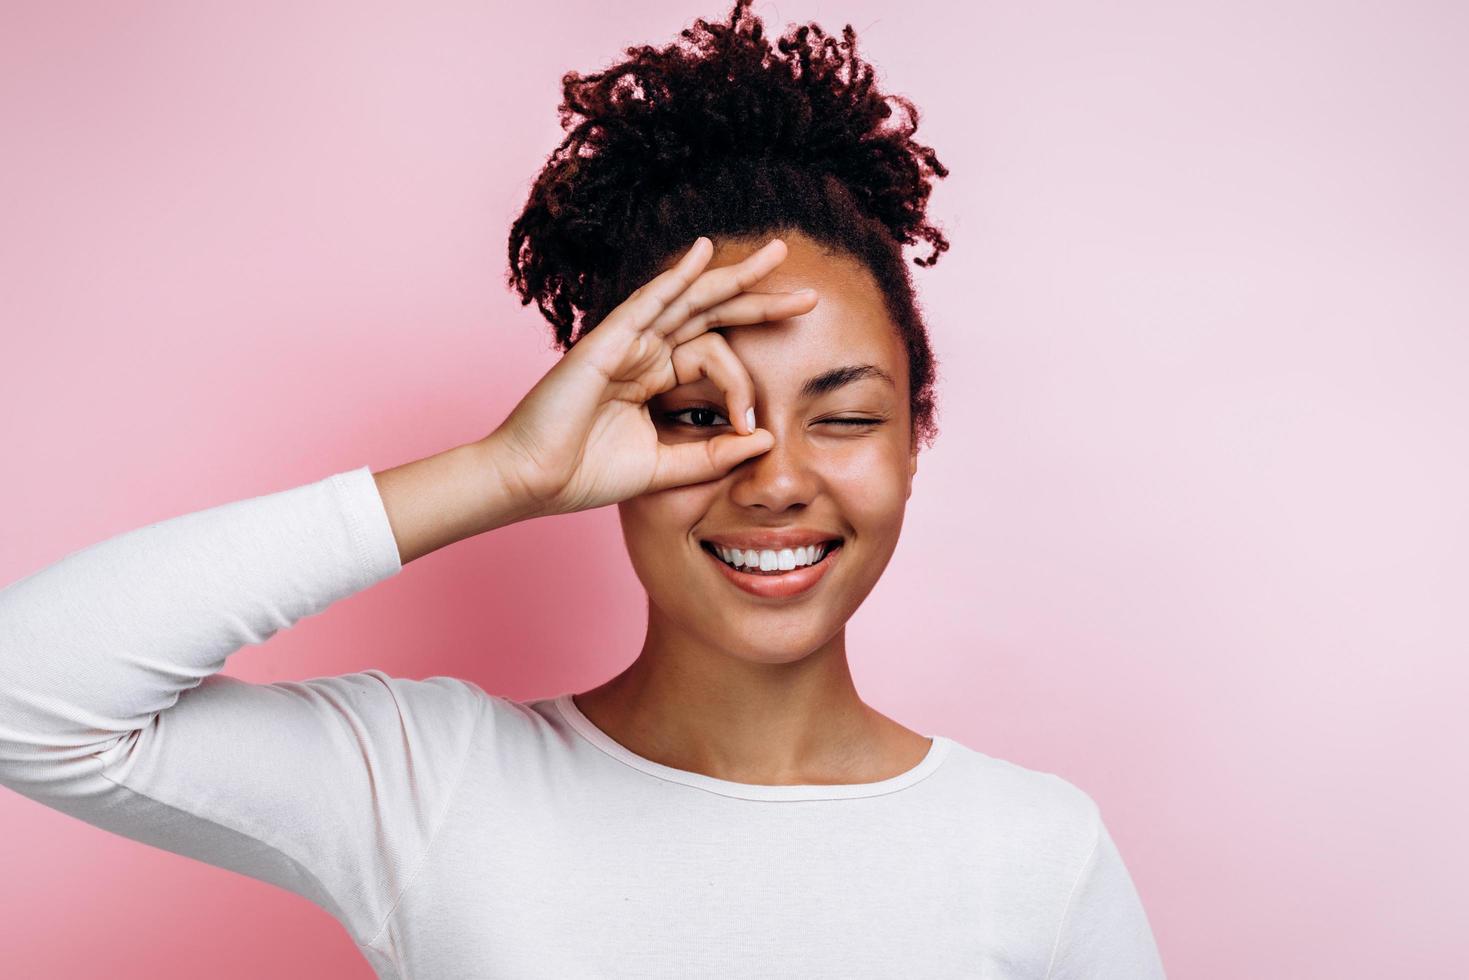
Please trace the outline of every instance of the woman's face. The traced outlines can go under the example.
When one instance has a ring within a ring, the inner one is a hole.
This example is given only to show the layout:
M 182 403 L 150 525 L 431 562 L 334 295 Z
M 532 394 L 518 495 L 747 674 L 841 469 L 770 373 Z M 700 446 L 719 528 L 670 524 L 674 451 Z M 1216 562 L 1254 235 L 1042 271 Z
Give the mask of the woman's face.
M 717 328 L 753 379 L 757 424 L 775 435 L 773 448 L 741 463 L 717 480 L 645 494 L 618 504 L 628 554 L 663 628 L 684 634 L 684 639 L 750 661 L 778 663 L 802 659 L 835 636 L 875 585 L 896 547 L 918 459 L 911 444 L 907 356 L 874 278 L 858 260 L 828 253 L 803 234 L 780 235 L 789 249 L 785 260 L 749 292 L 778 292 L 813 287 L 820 297 L 813 311 L 783 321 Z M 647 404 L 662 442 L 693 442 L 734 431 L 722 391 L 706 377 L 662 393 Z M 755 544 L 758 534 L 812 532 L 814 540 L 841 539 L 816 567 L 777 578 L 724 568 L 705 543 Z M 735 264 L 765 242 L 718 242 L 708 268 Z

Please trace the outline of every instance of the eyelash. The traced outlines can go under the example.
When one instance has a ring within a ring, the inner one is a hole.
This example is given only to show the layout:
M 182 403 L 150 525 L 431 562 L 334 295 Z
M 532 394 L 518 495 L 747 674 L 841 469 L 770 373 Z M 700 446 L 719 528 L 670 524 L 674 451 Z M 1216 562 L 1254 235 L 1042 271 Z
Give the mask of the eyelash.
M 664 417 L 669 421 L 696 429 L 704 429 L 716 427 L 712 425 L 695 425 L 691 423 L 679 422 L 677 417 L 693 412 L 708 412 L 722 417 L 721 413 L 714 409 L 701 406 L 696 406 L 673 412 L 665 413 Z M 857 427 L 874 427 L 882 424 L 887 420 L 867 418 L 848 418 L 844 419 L 831 419 L 823 420 L 824 424 L 833 424 Z

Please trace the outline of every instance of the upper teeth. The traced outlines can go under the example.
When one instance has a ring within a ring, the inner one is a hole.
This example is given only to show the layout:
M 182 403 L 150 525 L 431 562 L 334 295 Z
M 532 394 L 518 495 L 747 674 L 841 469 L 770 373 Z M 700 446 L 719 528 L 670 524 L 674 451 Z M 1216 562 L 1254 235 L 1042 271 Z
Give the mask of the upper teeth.
M 823 556 L 827 548 L 826 543 L 792 549 L 766 550 L 748 550 L 725 548 L 711 543 L 711 545 L 725 562 L 738 567 L 758 567 L 761 571 L 788 570 L 815 563 Z

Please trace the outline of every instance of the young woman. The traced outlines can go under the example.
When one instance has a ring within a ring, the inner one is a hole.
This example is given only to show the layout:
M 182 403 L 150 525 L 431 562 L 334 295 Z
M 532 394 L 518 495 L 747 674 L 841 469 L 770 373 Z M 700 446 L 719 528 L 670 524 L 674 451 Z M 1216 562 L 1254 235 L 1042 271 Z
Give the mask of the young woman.
M 921 447 L 934 434 L 934 363 L 900 249 L 918 237 L 948 247 L 923 214 L 931 176 L 946 174 L 930 150 L 911 141 L 917 118 L 893 128 L 848 26 L 840 43 L 808 25 L 770 45 L 741 0 L 726 25 L 697 21 L 680 45 L 629 50 L 630 61 L 595 76 L 567 76 L 564 123 L 581 116 L 546 167 L 510 237 L 511 282 L 551 320 L 565 355 L 485 439 L 375 474 L 365 467 L 136 529 L 74 553 L 0 591 L 0 782 L 97 827 L 289 888 L 339 919 L 381 977 L 816 977 L 1155 978 L 1163 975 L 1144 910 L 1094 801 L 1070 783 L 910 729 L 863 703 L 847 668 L 844 628 L 894 554 Z M 424 554 L 509 523 L 617 504 L 631 561 L 648 595 L 648 630 L 640 653 L 619 675 L 588 691 L 517 703 L 451 677 L 406 680 L 377 671 L 256 685 L 218 674 L 231 654 L 390 576 Z

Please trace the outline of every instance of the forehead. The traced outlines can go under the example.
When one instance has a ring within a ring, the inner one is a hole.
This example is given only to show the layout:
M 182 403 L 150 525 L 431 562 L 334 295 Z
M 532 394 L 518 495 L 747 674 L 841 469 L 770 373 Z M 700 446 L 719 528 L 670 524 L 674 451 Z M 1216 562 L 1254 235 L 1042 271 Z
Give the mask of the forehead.
M 750 372 L 755 385 L 799 382 L 822 369 L 849 364 L 873 364 L 890 374 L 901 392 L 907 375 L 903 346 L 874 277 L 860 261 L 841 253 L 832 253 L 803 234 L 792 232 L 780 235 L 788 250 L 783 262 L 745 292 L 785 292 L 810 287 L 818 292 L 818 304 L 809 312 L 787 320 L 716 328 Z M 769 238 L 753 240 L 718 241 L 707 269 L 733 265 L 760 248 Z M 880 381 L 871 384 L 887 388 Z

